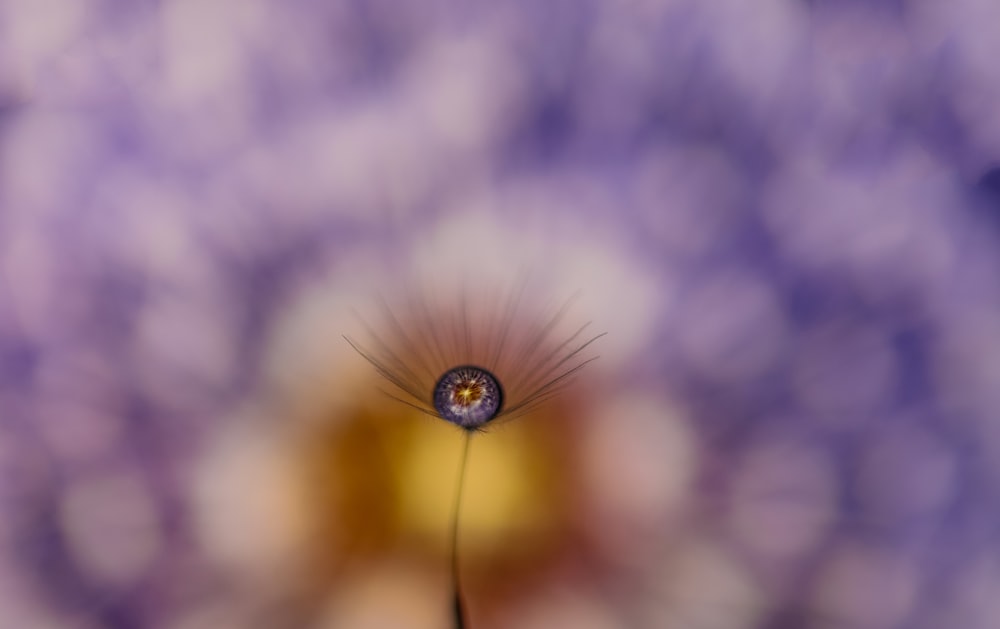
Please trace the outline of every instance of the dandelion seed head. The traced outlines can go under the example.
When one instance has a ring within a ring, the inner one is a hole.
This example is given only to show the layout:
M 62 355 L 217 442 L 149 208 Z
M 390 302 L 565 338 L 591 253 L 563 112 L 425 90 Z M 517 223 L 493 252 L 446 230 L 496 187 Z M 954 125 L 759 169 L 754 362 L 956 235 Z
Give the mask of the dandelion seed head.
M 586 366 L 600 358 L 595 345 L 606 334 L 595 332 L 590 322 L 573 321 L 574 298 L 542 304 L 524 281 L 507 289 L 498 284 L 491 294 L 470 290 L 444 295 L 431 284 L 412 283 L 416 286 L 394 299 L 380 298 L 374 314 L 362 320 L 363 336 L 344 335 L 345 344 L 368 361 L 387 386 L 379 387 L 386 395 L 429 416 L 439 418 L 467 430 L 478 430 L 531 413 L 572 386 Z

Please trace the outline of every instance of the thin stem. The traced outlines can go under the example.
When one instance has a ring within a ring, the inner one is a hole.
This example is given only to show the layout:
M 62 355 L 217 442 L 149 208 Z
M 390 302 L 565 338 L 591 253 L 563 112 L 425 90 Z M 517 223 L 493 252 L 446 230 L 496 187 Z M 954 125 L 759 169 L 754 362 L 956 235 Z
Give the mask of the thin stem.
M 465 431 L 459 467 L 451 527 L 451 545 L 450 552 L 454 599 L 453 600 L 453 610 L 456 629 L 466 629 L 464 604 L 461 594 L 459 576 L 458 545 L 458 535 L 461 504 L 465 481 L 467 463 L 471 440 L 472 431 Z

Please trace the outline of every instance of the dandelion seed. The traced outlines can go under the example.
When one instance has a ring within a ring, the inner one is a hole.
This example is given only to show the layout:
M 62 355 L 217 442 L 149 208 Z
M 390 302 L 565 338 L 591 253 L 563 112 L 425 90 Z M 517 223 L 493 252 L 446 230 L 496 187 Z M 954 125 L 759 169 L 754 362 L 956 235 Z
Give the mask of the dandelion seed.
M 453 308 L 433 308 L 427 301 L 411 298 L 400 312 L 382 302 L 382 332 L 369 329 L 371 345 L 365 345 L 345 336 L 346 341 L 393 387 L 387 395 L 417 410 L 461 427 L 465 432 L 456 488 L 450 540 L 453 589 L 452 608 L 455 629 L 469 627 L 459 579 L 458 539 L 460 512 L 472 433 L 503 417 L 513 418 L 530 411 L 559 393 L 581 369 L 598 357 L 585 355 L 594 342 L 605 334 L 588 335 L 589 323 L 557 336 L 569 307 L 570 301 L 549 317 L 528 318 L 524 311 L 522 291 L 514 291 L 499 308 L 482 308 L 463 300 Z
M 433 308 L 423 300 L 409 299 L 401 314 L 383 302 L 381 307 L 383 323 L 381 333 L 369 328 L 370 343 L 363 344 L 345 335 L 346 340 L 392 387 L 389 396 L 426 414 L 440 418 L 468 430 L 481 430 L 488 422 L 523 415 L 558 394 L 581 369 L 598 357 L 586 355 L 586 351 L 605 334 L 587 335 L 590 324 L 585 324 L 558 338 L 557 331 L 563 323 L 570 301 L 548 318 L 532 319 L 524 314 L 520 292 L 514 292 L 498 312 L 487 312 L 463 301 L 453 309 Z

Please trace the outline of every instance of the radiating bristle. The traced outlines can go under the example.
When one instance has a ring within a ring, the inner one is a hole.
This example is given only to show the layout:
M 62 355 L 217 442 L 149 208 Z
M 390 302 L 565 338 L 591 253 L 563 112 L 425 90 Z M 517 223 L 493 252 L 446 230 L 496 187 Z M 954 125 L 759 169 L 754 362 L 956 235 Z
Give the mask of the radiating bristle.
M 376 369 L 398 394 L 391 396 L 423 411 L 464 427 L 478 429 L 489 422 L 522 415 L 548 400 L 564 388 L 580 370 L 596 358 L 587 351 L 604 333 L 588 335 L 589 322 L 568 331 L 565 323 L 573 301 L 568 299 L 552 314 L 540 317 L 526 302 L 524 287 L 508 292 L 499 311 L 490 304 L 476 303 L 465 290 L 447 305 L 436 302 L 433 297 L 411 294 L 396 305 L 380 299 L 377 321 L 365 323 L 367 341 L 345 337 L 350 345 Z M 490 395 L 471 414 L 446 405 L 441 383 L 459 368 L 471 365 L 488 375 Z

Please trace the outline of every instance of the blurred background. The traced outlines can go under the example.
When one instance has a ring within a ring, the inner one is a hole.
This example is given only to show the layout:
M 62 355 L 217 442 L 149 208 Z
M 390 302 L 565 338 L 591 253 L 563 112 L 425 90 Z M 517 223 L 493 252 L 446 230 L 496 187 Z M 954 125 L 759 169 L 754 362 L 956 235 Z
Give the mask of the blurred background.
M 414 290 L 454 297 L 469 278 L 487 295 L 501 294 L 525 274 L 539 290 L 518 312 L 528 322 L 577 293 L 567 320 L 607 332 L 581 380 L 550 405 L 474 438 L 462 532 L 462 561 L 472 628 L 995 629 L 1000 615 L 1000 83 L 1000 5 L 992 0 L 799 1 L 675 0 L 416 1 L 364 0 L 0 0 L 0 629 L 428 628 L 449 627 L 446 539 L 461 434 L 381 395 L 377 375 L 341 338 L 361 334 L 375 298 Z

